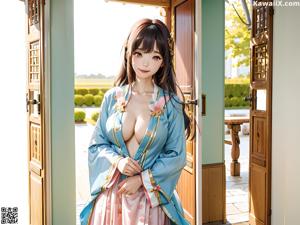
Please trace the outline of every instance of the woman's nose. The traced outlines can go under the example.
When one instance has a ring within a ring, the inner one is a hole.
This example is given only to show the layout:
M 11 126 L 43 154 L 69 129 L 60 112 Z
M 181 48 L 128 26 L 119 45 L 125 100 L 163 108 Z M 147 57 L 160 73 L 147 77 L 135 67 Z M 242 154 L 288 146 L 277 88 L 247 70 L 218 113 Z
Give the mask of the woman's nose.
M 143 66 L 147 66 L 145 67 L 149 66 L 149 58 L 148 57 L 144 57 L 143 60 Z
M 148 61 L 144 60 L 143 62 L 143 66 L 147 67 L 149 65 Z

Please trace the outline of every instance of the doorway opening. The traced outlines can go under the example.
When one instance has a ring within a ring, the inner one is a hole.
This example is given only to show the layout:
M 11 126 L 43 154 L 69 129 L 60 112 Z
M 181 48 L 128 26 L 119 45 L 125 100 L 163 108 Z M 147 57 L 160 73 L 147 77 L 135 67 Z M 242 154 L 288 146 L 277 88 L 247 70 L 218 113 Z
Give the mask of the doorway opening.
M 75 77 L 74 96 L 75 110 L 74 108 L 75 128 L 76 173 L 76 223 L 80 225 L 79 214 L 90 198 L 88 166 L 88 154 L 87 150 L 99 113 L 100 107 L 104 93 L 113 86 L 113 81 L 121 66 L 121 49 L 132 25 L 138 20 L 144 18 L 158 19 L 165 21 L 164 11 L 162 7 L 154 6 L 148 6 L 137 4 L 108 1 L 103 0 L 99 1 L 90 0 L 88 5 L 86 1 L 78 0 L 74 0 L 74 23 Z
M 226 214 L 227 224 L 248 224 L 249 218 L 249 163 L 250 129 L 250 104 L 247 98 L 250 94 L 250 44 L 251 24 L 249 15 L 251 10 L 249 1 L 230 0 L 225 2 L 225 85 L 225 94 L 224 98 L 225 104 L 225 112 L 224 110 L 225 119 L 224 154 L 226 173 Z

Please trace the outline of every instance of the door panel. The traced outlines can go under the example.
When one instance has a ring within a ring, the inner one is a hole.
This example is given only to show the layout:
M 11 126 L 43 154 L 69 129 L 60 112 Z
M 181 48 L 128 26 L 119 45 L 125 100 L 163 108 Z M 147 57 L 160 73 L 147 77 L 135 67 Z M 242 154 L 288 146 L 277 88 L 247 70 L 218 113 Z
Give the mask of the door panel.
M 272 44 L 273 22 L 273 8 L 268 6 L 256 6 L 254 5 L 252 11 L 253 24 L 252 25 L 251 48 L 251 75 L 250 79 L 251 89 L 250 131 L 250 151 L 249 186 L 249 204 L 250 214 L 249 216 L 251 225 L 271 225 L 271 160 L 272 114 Z M 259 1 L 254 1 L 259 5 Z
M 266 194 L 266 186 L 267 182 L 266 177 L 266 173 L 263 168 L 264 167 L 254 164 L 253 163 L 251 172 L 252 174 L 250 179 L 251 179 L 250 183 L 254 183 L 256 184 L 252 186 L 251 194 L 251 198 L 250 207 L 255 214 L 255 220 L 253 220 L 254 218 L 253 217 L 250 219 L 251 223 L 256 224 L 265 224 L 264 221 L 266 221 L 266 216 L 264 212 L 265 212 L 266 200 L 265 198 Z
M 184 94 L 186 102 L 195 99 L 194 66 L 194 0 L 183 0 L 181 1 L 171 1 L 171 31 L 175 40 L 175 46 L 174 58 L 176 77 L 179 84 Z M 181 200 L 185 213 L 185 217 L 189 220 L 191 224 L 196 224 L 196 185 L 195 181 L 196 177 L 195 158 L 195 139 L 191 140 L 187 140 L 186 144 L 187 156 L 187 164 L 181 175 L 180 179 L 177 186 L 177 191 Z M 188 104 L 186 110 L 187 114 L 192 118 L 195 118 L 195 110 L 196 108 L 194 104 Z M 192 132 L 195 128 L 194 122 L 192 124 Z
M 44 74 L 43 70 L 44 66 L 44 59 L 43 55 L 44 51 L 43 42 L 43 32 L 44 10 L 44 1 L 40 0 L 26 0 L 25 2 L 27 17 L 27 92 L 26 96 L 28 117 L 27 121 L 28 131 L 28 151 L 29 185 L 30 225 L 42 225 L 46 224 L 46 218 L 45 214 L 46 210 L 45 193 L 46 182 L 45 177 L 45 160 L 44 115 L 43 101 L 44 97 Z
M 30 174 L 30 190 L 29 190 L 31 194 L 30 195 L 30 212 L 31 210 L 30 217 L 30 224 L 35 225 L 43 225 L 43 179 L 42 180 L 41 176 L 37 175 L 33 172 L 31 173 Z
M 193 60 L 192 62 L 193 56 L 193 24 L 191 12 L 192 10 L 192 1 L 187 1 L 175 7 L 174 11 L 175 21 L 175 38 L 176 42 L 175 49 L 175 68 L 177 76 L 177 80 L 183 90 L 187 92 L 187 91 L 191 92 L 191 89 L 193 85 Z

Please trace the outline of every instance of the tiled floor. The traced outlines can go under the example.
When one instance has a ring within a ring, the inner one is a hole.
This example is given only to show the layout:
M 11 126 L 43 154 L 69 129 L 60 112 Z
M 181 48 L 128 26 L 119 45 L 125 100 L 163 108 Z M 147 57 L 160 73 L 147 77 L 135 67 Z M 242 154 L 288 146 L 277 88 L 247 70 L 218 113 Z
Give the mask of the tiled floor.
M 226 176 L 226 211 L 228 224 L 235 224 L 241 222 L 249 221 L 248 191 L 248 178 L 249 178 L 248 174 L 249 160 L 249 136 L 240 135 L 240 155 L 239 160 L 241 168 L 240 176 L 236 177 L 230 175 L 231 151 L 231 145 L 225 145 L 225 154 Z M 226 135 L 225 139 L 230 141 L 230 136 Z

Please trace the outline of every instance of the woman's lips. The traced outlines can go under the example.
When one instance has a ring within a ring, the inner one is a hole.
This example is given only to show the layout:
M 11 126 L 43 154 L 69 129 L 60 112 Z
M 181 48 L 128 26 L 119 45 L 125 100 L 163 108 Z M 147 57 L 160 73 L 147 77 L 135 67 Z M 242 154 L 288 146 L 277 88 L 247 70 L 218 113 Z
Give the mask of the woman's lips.
M 149 72 L 149 70 L 145 70 L 139 69 L 141 72 L 145 73 Z

